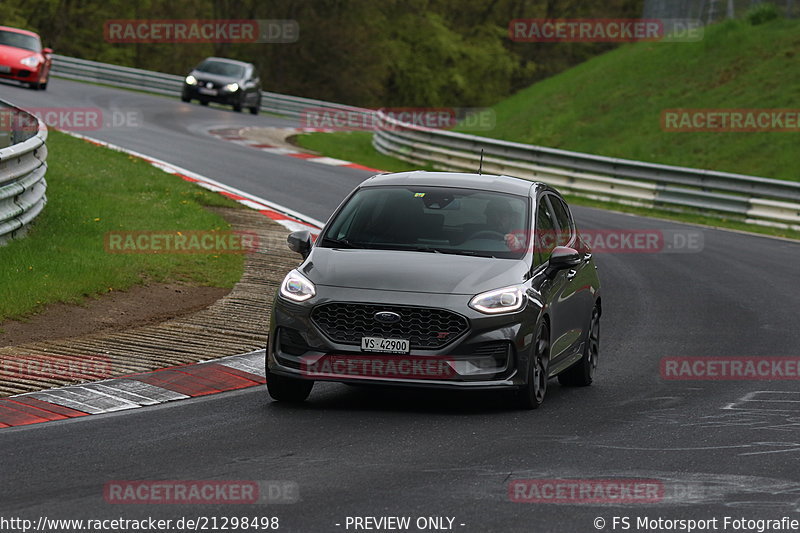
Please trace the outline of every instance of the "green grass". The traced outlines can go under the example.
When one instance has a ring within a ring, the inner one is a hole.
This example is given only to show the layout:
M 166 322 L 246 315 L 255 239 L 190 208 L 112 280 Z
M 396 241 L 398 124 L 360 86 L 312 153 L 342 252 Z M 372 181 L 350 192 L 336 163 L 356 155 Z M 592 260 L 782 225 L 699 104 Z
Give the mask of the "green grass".
M 35 222 L 28 236 L 0 248 L 0 321 L 10 318 L 23 318 L 54 302 L 81 303 L 87 298 L 149 282 L 176 281 L 215 287 L 232 287 L 242 276 L 244 257 L 237 254 L 110 254 L 105 251 L 104 236 L 108 231 L 152 231 L 227 230 L 231 226 L 223 219 L 203 206 L 241 207 L 237 203 L 156 169 L 144 161 L 122 153 L 95 146 L 52 130 L 48 137 L 47 205 Z
M 777 19 L 754 27 L 745 21 L 730 21 L 706 28 L 704 40 L 693 43 L 640 43 L 623 46 L 523 90 L 493 107 L 496 114 L 496 126 L 493 130 L 464 131 L 478 135 L 616 157 L 800 181 L 800 132 L 724 133 L 674 133 L 661 130 L 662 109 L 797 108 L 800 83 L 800 20 Z M 390 171 L 403 171 L 422 168 L 375 152 L 368 132 L 302 135 L 297 138 L 300 145 L 330 157 L 339 158 Z M 699 211 L 680 211 L 624 205 L 571 197 L 571 203 L 709 226 L 798 239 L 800 232 L 748 224 L 736 218 L 710 216 Z
M 295 137 L 296 142 L 302 147 L 324 155 L 353 162 L 373 168 L 393 172 L 400 172 L 412 170 L 428 169 L 430 167 L 421 167 L 377 152 L 372 146 L 372 134 L 368 132 L 337 132 L 335 133 L 313 133 L 299 135 Z
M 639 160 L 741 173 L 790 180 L 800 180 L 800 132 L 715 133 L 665 132 L 661 126 L 661 110 L 679 108 L 784 108 L 797 109 L 800 92 L 800 20 L 778 19 L 755 27 L 737 19 L 706 28 L 704 40 L 692 43 L 638 43 L 621 47 L 536 84 L 495 105 L 496 128 L 490 131 L 474 131 L 479 135 L 577 151 Z

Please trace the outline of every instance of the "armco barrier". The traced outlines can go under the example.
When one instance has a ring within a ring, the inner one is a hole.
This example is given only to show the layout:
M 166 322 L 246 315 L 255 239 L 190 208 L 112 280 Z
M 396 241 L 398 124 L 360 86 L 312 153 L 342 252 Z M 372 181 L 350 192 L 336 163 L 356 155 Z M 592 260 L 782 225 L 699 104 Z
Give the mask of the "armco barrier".
M 446 170 L 477 171 L 483 149 L 483 169 L 485 173 L 506 174 L 549 183 L 568 193 L 595 199 L 640 205 L 674 208 L 689 207 L 705 210 L 714 215 L 735 215 L 750 223 L 800 229 L 800 183 L 715 171 L 663 165 L 573 152 L 427 128 L 405 123 L 379 112 L 373 144 L 378 151 L 416 164 L 427 164 Z
M 31 124 L 38 121 L 38 128 L 26 128 L 26 132 L 12 128 L 10 132 L 10 146 L 0 149 L 0 244 L 5 244 L 8 240 L 23 236 L 30 223 L 44 208 L 46 201 L 46 183 L 45 179 L 47 150 L 46 144 L 47 130 L 43 123 L 23 110 L 4 102 L 0 102 L 1 113 L 18 113 L 27 115 L 25 122 Z
M 568 193 L 607 201 L 678 209 L 686 207 L 704 210 L 711 215 L 732 215 L 751 223 L 800 229 L 800 183 L 752 176 L 605 157 L 426 128 L 404 123 L 378 112 L 376 119 L 379 125 L 373 138 L 373 144 L 379 151 L 414 163 L 427 164 L 443 169 L 475 171 L 478 167 L 480 152 L 484 151 L 483 171 L 545 181 Z M 179 96 L 184 77 L 54 55 L 53 72 L 57 76 L 170 95 Z M 306 98 L 263 92 L 261 110 L 289 116 L 301 116 L 307 109 L 373 114 L 371 110 Z
M 52 74 L 60 77 L 82 81 L 91 81 L 117 87 L 133 89 L 179 97 L 185 77 L 104 63 L 85 60 L 53 54 Z M 261 91 L 261 111 L 291 116 L 301 116 L 307 109 L 327 109 L 368 114 L 375 113 L 372 110 L 306 98 Z

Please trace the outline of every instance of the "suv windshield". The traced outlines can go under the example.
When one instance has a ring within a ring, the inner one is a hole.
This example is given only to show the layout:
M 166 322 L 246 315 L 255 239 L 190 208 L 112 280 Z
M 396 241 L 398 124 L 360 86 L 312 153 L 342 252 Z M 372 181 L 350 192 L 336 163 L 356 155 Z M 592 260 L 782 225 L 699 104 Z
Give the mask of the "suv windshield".
M 0 45 L 4 45 L 27 50 L 34 52 L 41 52 L 41 45 L 38 38 L 30 35 L 2 30 L 0 30 Z
M 196 69 L 196 70 L 211 74 L 233 77 L 234 78 L 241 78 L 244 74 L 244 66 L 226 62 L 207 60 L 201 63 Z
M 347 203 L 332 222 L 318 244 L 323 247 L 343 248 L 391 249 L 515 259 L 521 258 L 527 246 L 528 199 L 524 197 L 494 192 L 466 189 L 431 187 L 375 187 L 361 189 Z

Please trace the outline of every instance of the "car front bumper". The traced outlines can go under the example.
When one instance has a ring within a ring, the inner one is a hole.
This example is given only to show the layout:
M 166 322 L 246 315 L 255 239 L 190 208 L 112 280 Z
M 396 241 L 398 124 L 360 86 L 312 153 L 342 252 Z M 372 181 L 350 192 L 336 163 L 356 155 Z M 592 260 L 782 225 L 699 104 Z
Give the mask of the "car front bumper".
M 472 295 L 451 295 L 317 286 L 317 295 L 307 302 L 295 303 L 276 295 L 273 308 L 266 364 L 269 373 L 302 379 L 358 383 L 457 389 L 516 389 L 526 384 L 528 358 L 533 349 L 535 329 L 540 317 L 540 308 L 530 300 L 520 311 L 498 315 L 486 315 L 467 307 Z M 409 354 L 378 353 L 362 351 L 359 343 L 332 338 L 331 333 L 312 316 L 316 308 L 331 303 L 344 303 L 354 306 L 365 304 L 375 308 L 439 309 L 460 315 L 466 319 L 467 328 L 439 347 L 411 347 Z
M 4 65 L 0 64 L 0 78 L 30 83 L 39 81 L 41 74 L 41 66 L 36 68 L 32 68 L 16 65 Z
M 211 89 L 217 93 L 215 94 L 207 94 L 201 86 L 184 84 L 182 91 L 184 98 L 194 99 L 223 104 L 232 105 L 239 102 L 241 98 L 241 89 L 234 92 L 226 91 L 220 88 L 216 89 Z

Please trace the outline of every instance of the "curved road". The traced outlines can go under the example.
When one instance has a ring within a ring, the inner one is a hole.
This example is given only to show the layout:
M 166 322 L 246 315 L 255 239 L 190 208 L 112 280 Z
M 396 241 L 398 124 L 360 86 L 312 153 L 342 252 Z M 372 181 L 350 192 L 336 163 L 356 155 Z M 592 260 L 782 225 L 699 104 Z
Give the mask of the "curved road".
M 455 531 L 596 532 L 594 520 L 604 518 L 604 531 L 613 531 L 613 517 L 630 516 L 632 531 L 636 531 L 636 517 L 704 519 L 730 517 L 800 519 L 800 400 L 796 381 L 676 381 L 661 379 L 659 360 L 675 356 L 800 356 L 798 269 L 800 244 L 576 207 L 577 222 L 585 229 L 652 229 L 701 232 L 704 248 L 698 253 L 596 254 L 605 293 L 601 361 L 595 386 L 570 390 L 552 382 L 543 409 L 531 412 L 507 410 L 503 396 L 484 393 L 467 394 L 364 389 L 318 383 L 307 405 L 295 408 L 270 402 L 262 387 L 135 410 L 0 431 L 2 470 L 0 517 L 103 518 L 230 516 L 278 516 L 281 531 L 346 531 L 347 516 L 411 516 L 413 521 L 420 516 L 452 516 Z M 160 158 L 323 220 L 368 172 L 314 164 L 229 143 L 203 133 L 209 127 L 294 125 L 289 120 L 184 104 L 176 100 L 55 79 L 45 94 L 0 84 L 0 96 L 24 107 L 74 106 L 141 112 L 140 127 L 99 130 L 85 134 Z M 110 480 L 288 480 L 298 483 L 301 503 L 262 506 L 112 505 L 103 500 L 103 485 Z M 620 504 L 574 503 L 517 503 L 509 500 L 508 485 L 513 479 L 608 478 L 658 479 L 665 491 L 659 502 Z

